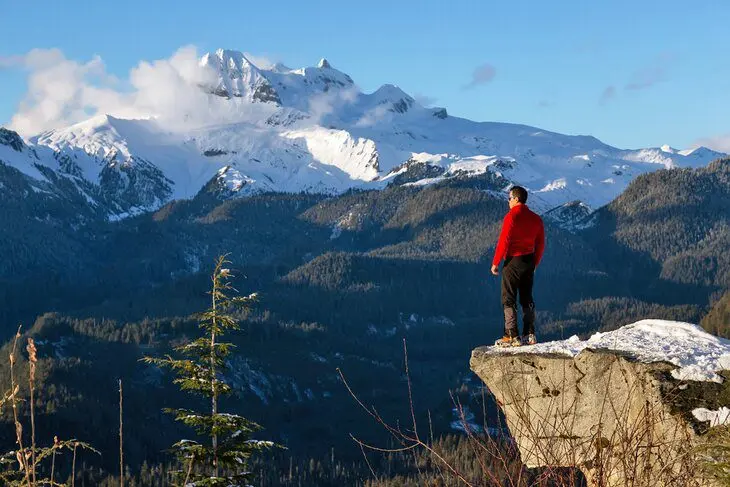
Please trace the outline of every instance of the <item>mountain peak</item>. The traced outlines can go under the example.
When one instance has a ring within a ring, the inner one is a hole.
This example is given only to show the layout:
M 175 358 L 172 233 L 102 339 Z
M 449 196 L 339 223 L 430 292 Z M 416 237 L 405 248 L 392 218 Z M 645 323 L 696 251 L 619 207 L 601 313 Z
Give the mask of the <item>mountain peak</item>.
M 245 63 L 253 65 L 246 57 L 241 51 L 218 48 L 213 54 L 219 59 L 227 61 L 232 61 L 236 64 L 241 64 Z
M 331 69 L 331 65 L 330 64 L 327 60 L 326 58 L 322 58 L 319 62 L 317 66 L 318 68 L 323 69 L 321 68 Z
M 291 71 L 292 69 L 286 65 L 280 62 L 276 62 L 271 66 L 270 70 L 277 73 L 285 73 Z
M 24 142 L 17 132 L 7 129 L 3 127 L 0 127 L 0 145 L 4 145 L 8 146 L 17 152 L 22 152 L 25 146 Z
M 415 103 L 414 99 L 397 86 L 390 84 L 383 84 L 380 88 L 370 95 L 376 104 L 391 104 L 391 110 L 398 113 L 404 113 L 410 109 Z
M 721 152 L 716 151 L 704 146 L 698 146 L 693 148 L 685 150 L 679 151 L 680 155 L 688 156 L 692 155 L 694 157 L 712 157 L 719 158 L 725 156 L 725 154 Z
M 112 132 L 116 133 L 117 125 L 122 124 L 128 124 L 129 120 L 119 118 L 106 114 L 100 114 L 77 123 L 65 128 L 57 129 L 42 133 L 37 137 L 32 138 L 31 141 L 36 143 L 40 139 L 54 138 L 54 134 L 74 134 L 86 136 L 92 136 L 99 133 Z
M 260 69 L 250 62 L 241 51 L 219 49 L 214 52 L 205 54 L 201 59 L 199 63 L 201 67 L 210 69 L 216 74 L 215 79 L 205 87 L 210 93 L 227 98 L 246 98 L 250 101 L 281 103 L 278 95 Z
M 395 85 L 391 84 L 383 84 L 372 94 L 382 100 L 387 100 L 391 101 L 396 100 L 407 99 L 412 100 L 412 97 L 403 91 L 402 89 Z

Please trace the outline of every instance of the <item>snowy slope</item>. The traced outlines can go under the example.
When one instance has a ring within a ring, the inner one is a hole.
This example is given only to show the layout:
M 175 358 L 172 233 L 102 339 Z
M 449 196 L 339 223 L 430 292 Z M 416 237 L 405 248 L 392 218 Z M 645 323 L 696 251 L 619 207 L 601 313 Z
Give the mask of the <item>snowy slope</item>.
M 0 140 L 0 160 L 36 179 L 45 177 L 36 169 L 39 163 L 63 178 L 80 178 L 97 187 L 115 203 L 110 216 L 120 217 L 155 208 L 172 199 L 192 197 L 211 182 L 220 186 L 222 198 L 264 191 L 304 191 L 336 193 L 352 188 L 381 188 L 393 181 L 406 162 L 435 168 L 423 174 L 438 174 L 409 184 L 427 185 L 450 177 L 476 175 L 492 171 L 532 191 L 531 204 L 542 212 L 579 199 L 590 212 L 614 199 L 639 174 L 664 168 L 702 166 L 723 155 L 704 148 L 682 151 L 668 147 L 631 150 L 613 148 L 592 137 L 563 135 L 523 125 L 472 121 L 449 116 L 444 109 L 425 108 L 396 86 L 386 84 L 371 94 L 361 93 L 351 78 L 322 59 L 317 66 L 294 70 L 280 64 L 265 68 L 255 66 L 242 52 L 220 50 L 204 55 L 199 64 L 201 82 L 197 86 L 206 100 L 199 113 L 185 113 L 182 120 L 171 121 L 153 112 L 144 120 L 126 120 L 110 116 L 99 116 L 82 123 L 32 137 L 23 151 L 14 151 Z
M 555 353 L 574 357 L 584 349 L 608 349 L 627 353 L 644 362 L 670 362 L 678 367 L 672 371 L 672 376 L 679 380 L 706 381 L 723 382 L 722 377 L 716 372 L 730 369 L 730 341 L 710 334 L 697 325 L 680 322 L 661 320 L 643 320 L 606 333 L 597 333 L 584 341 L 574 336 L 566 340 L 550 342 L 510 349 L 494 349 L 494 353 Z

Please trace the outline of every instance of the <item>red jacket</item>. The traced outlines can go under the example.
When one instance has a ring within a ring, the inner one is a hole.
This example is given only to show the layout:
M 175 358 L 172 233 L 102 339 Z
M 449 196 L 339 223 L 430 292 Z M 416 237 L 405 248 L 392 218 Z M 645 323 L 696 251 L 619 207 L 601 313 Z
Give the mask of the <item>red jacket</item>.
M 493 260 L 493 265 L 498 265 L 504 257 L 525 255 L 535 253 L 535 268 L 539 265 L 543 255 L 545 243 L 544 226 L 541 218 L 524 204 L 518 204 L 510 210 L 504 218 L 501 232 Z

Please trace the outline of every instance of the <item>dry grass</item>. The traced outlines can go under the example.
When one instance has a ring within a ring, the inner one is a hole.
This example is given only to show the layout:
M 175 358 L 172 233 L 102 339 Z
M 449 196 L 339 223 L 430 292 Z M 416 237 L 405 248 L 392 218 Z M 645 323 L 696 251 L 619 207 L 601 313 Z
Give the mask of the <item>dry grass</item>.
M 86 443 L 74 439 L 66 440 L 59 440 L 55 435 L 53 444 L 48 447 L 39 447 L 36 443 L 35 412 L 35 385 L 37 357 L 37 350 L 32 338 L 27 338 L 28 368 L 29 407 L 30 433 L 30 447 L 24 446 L 24 429 L 21 419 L 20 406 L 24 401 L 20 396 L 20 386 L 16 380 L 16 367 L 18 362 L 17 351 L 18 341 L 22 338 L 20 326 L 15 335 L 9 357 L 11 383 L 10 390 L 6 391 L 0 403 L 0 409 L 10 403 L 12 409 L 15 428 L 17 449 L 3 454 L 0 458 L 0 485 L 11 487 L 16 486 L 36 487 L 45 486 L 55 487 L 65 485 L 55 481 L 56 469 L 56 454 L 64 449 L 73 450 L 71 485 L 75 485 L 76 454 L 79 448 L 99 453 Z M 44 460 L 50 458 L 50 476 L 44 479 L 39 473 L 45 470 Z

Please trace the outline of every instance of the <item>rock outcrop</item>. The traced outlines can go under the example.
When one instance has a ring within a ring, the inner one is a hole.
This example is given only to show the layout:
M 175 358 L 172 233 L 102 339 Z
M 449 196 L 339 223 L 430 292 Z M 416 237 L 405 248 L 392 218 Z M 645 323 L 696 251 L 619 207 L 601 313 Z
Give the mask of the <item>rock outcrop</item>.
M 700 407 L 714 412 L 730 404 L 729 373 L 716 369 L 717 376 L 710 380 L 681 380 L 688 374 L 678 367 L 673 344 L 661 344 L 661 333 L 647 338 L 656 341 L 657 349 L 668 349 L 667 361 L 647 361 L 641 353 L 587 347 L 570 352 L 570 347 L 524 347 L 502 350 L 491 347 L 479 347 L 472 352 L 470 367 L 485 383 L 502 409 L 511 433 L 519 448 L 523 462 L 529 467 L 577 467 L 583 472 L 591 486 L 708 486 L 719 485 L 702 477 L 694 450 L 709 427 L 709 422 L 697 419 Z M 715 350 L 720 366 L 729 358 L 725 350 L 730 342 L 708 335 L 710 345 L 715 340 L 720 348 Z M 568 344 L 584 343 L 574 339 Z M 698 337 L 702 332 L 696 327 Z

